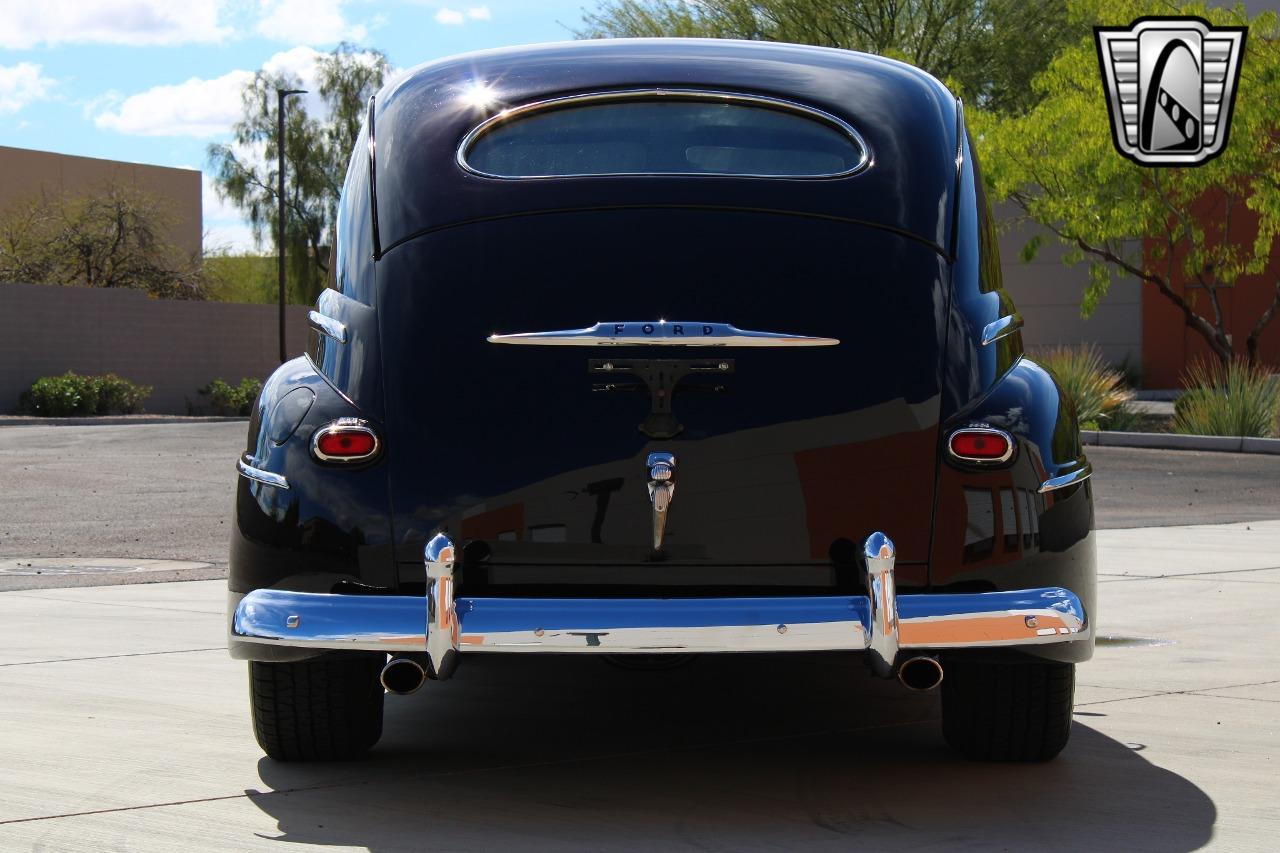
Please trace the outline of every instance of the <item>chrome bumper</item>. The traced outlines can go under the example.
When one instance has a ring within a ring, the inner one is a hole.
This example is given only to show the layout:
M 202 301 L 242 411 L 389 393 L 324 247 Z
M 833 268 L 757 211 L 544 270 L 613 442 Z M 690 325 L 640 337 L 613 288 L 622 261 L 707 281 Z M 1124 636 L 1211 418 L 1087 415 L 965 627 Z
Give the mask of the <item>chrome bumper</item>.
M 662 599 L 577 599 L 453 598 L 453 544 L 440 534 L 426 548 L 428 596 L 372 596 L 257 590 L 241 598 L 232 618 L 232 641 L 304 648 L 426 653 L 434 672 L 446 678 L 461 652 L 644 653 L 759 652 L 834 650 L 866 650 L 877 673 L 890 675 L 901 651 L 1049 644 L 1082 640 L 1089 636 L 1088 618 L 1077 595 L 1058 587 L 967 594 L 919 594 L 897 597 L 894 586 L 894 545 L 885 535 L 876 532 L 863 543 L 869 595 L 748 598 Z

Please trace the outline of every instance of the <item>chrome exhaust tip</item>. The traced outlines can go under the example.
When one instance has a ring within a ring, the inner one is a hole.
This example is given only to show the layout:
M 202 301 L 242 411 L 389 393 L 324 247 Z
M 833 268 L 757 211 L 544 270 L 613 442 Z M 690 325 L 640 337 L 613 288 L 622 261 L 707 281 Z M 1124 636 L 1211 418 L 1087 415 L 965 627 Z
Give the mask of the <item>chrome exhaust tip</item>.
M 906 660 L 898 669 L 898 679 L 907 688 L 914 691 L 926 691 L 934 689 L 943 681 L 944 674 L 942 666 L 936 658 L 927 656 L 918 656 Z
M 426 673 L 423 667 L 415 660 L 405 657 L 394 657 L 382 668 L 379 681 L 386 691 L 393 694 L 402 695 L 412 694 L 420 689 L 426 678 Z

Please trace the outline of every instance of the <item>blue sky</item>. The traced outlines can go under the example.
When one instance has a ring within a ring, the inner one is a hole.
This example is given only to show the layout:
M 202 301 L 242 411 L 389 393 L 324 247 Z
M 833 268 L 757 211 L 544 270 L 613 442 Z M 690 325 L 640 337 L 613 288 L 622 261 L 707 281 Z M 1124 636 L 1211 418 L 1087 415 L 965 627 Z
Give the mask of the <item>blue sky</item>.
M 393 3 L 368 0 L 0 0 L 0 145 L 180 167 L 204 168 L 208 143 L 227 139 L 239 112 L 239 90 L 254 71 L 265 66 L 290 69 L 307 79 L 316 54 L 343 40 L 383 50 L 397 69 L 452 54 L 506 45 L 565 40 L 595 0 L 402 0 Z M 253 242 L 236 212 L 214 198 L 206 182 L 204 203 L 205 227 L 210 243 L 250 250 Z

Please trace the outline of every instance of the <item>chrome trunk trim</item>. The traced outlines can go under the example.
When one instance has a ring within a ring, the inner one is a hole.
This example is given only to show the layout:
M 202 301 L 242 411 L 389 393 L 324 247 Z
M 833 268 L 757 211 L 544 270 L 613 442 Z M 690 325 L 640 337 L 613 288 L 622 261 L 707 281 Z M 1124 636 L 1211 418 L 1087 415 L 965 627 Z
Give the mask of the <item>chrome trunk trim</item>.
M 682 346 L 789 347 L 832 346 L 840 344 L 839 339 L 737 329 L 732 324 L 658 320 L 659 321 L 599 322 L 590 327 L 579 329 L 490 335 L 487 342 L 500 344 L 558 346 Z
M 283 489 L 289 489 L 288 481 L 284 476 L 254 466 L 248 463 L 254 461 L 250 455 L 246 455 L 237 461 L 237 469 L 240 475 L 252 481 Z

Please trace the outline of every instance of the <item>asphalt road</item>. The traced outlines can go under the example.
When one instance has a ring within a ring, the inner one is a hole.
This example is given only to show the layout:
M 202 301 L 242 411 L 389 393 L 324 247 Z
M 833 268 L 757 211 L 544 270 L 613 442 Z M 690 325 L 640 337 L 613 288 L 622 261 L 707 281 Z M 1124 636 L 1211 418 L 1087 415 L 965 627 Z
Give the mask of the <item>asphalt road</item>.
M 225 566 L 235 478 L 234 462 L 244 446 L 246 425 L 242 422 L 112 426 L 0 426 L 0 561 L 28 558 L 136 558 L 194 561 L 211 567 L 179 570 L 177 575 L 147 573 L 146 580 L 216 576 Z M 1098 528 L 1111 528 L 1280 519 L 1280 456 L 1096 447 L 1088 451 L 1094 466 Z M 140 580 L 142 575 L 90 578 L 84 575 L 64 575 L 54 585 Z

